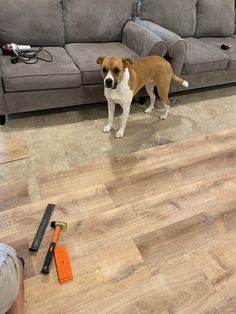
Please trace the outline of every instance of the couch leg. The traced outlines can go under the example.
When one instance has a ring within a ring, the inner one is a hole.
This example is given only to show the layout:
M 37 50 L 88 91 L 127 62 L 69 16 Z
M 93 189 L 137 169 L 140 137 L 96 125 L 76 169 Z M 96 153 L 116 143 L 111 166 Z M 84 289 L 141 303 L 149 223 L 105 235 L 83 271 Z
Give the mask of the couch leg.
M 6 121 L 6 115 L 0 115 L 0 125 L 5 125 Z
M 147 97 L 146 96 L 142 96 L 140 97 L 139 98 L 139 104 L 144 105 L 146 101 Z

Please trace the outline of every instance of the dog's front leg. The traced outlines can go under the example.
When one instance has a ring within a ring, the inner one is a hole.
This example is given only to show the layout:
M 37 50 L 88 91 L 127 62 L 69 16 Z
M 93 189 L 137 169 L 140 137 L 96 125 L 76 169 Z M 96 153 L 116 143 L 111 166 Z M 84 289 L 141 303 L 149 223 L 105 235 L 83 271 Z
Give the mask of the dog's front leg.
M 103 128 L 103 132 L 108 133 L 110 132 L 113 124 L 113 121 L 115 109 L 115 103 L 111 101 L 108 101 L 108 124 Z
M 131 102 L 128 104 L 122 105 L 123 111 L 122 120 L 120 128 L 116 134 L 116 138 L 121 138 L 123 137 L 126 126 L 128 119 L 130 110 Z

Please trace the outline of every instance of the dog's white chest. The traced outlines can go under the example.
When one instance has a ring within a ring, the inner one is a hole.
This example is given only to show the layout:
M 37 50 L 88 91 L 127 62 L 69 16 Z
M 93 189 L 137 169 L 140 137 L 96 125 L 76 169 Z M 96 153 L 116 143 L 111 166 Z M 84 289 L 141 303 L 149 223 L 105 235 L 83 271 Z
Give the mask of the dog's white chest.
M 133 96 L 133 92 L 130 88 L 128 83 L 129 81 L 129 72 L 127 68 L 126 68 L 122 81 L 119 83 L 116 89 L 111 89 L 105 88 L 105 97 L 107 98 L 108 102 L 109 100 L 113 102 L 121 105 L 122 106 L 126 104 L 124 103 L 131 103 Z
M 112 89 L 108 89 L 108 91 L 106 93 L 107 98 L 111 99 L 113 102 L 120 103 L 121 99 L 122 99 L 122 95 L 123 93 L 117 91 L 117 89 L 113 90 Z

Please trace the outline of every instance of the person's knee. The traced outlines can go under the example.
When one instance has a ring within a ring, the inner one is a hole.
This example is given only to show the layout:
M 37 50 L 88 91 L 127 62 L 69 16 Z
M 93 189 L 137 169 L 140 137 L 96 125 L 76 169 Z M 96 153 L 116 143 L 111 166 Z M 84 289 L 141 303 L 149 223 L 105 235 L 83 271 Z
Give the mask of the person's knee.
M 20 281 L 20 275 L 19 264 L 17 256 L 15 250 L 6 244 L 0 243 L 0 313 L 4 313 L 8 311 L 11 306 L 14 302 L 17 296 L 19 291 Z

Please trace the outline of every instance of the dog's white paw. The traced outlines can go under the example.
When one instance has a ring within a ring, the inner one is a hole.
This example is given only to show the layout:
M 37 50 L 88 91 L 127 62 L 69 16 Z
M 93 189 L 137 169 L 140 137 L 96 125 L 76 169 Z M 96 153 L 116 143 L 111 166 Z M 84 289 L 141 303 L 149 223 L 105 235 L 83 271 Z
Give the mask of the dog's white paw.
M 145 111 L 146 114 L 150 114 L 152 112 L 153 108 L 148 107 Z
M 167 120 L 166 119 L 168 115 L 169 114 L 162 114 L 159 118 L 159 119 L 163 120 Z
M 104 134 L 105 133 L 109 133 L 111 131 L 111 127 L 108 125 L 106 125 L 103 129 Z
M 116 133 L 116 138 L 122 138 L 124 134 L 124 131 L 120 130 Z

